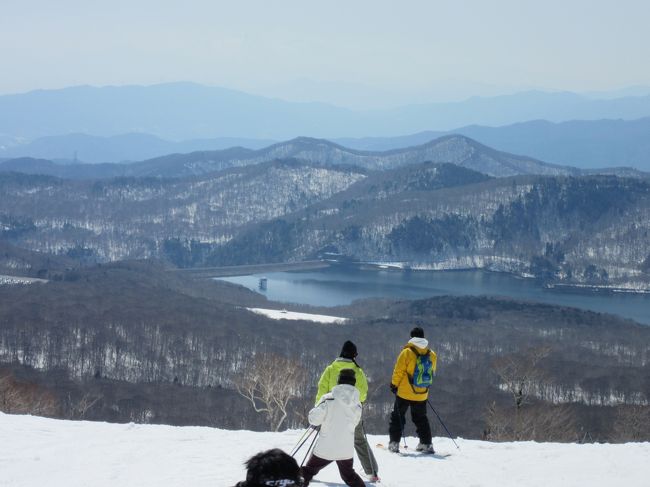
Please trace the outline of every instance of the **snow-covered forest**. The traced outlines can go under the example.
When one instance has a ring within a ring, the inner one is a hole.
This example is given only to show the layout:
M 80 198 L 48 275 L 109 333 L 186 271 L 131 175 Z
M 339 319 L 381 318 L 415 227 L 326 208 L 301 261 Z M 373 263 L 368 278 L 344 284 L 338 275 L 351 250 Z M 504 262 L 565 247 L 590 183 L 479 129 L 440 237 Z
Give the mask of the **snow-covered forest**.
M 161 258 L 181 267 L 300 261 L 318 258 L 328 251 L 358 261 L 400 262 L 405 267 L 432 269 L 482 268 L 536 277 L 552 284 L 593 285 L 631 290 L 650 289 L 650 187 L 646 180 L 608 176 L 556 177 L 530 176 L 494 179 L 456 165 L 418 164 L 392 170 L 372 172 L 348 167 L 322 167 L 296 161 L 275 162 L 182 179 L 116 179 L 104 181 L 75 181 L 16 174 L 0 174 L 0 191 L 7 196 L 0 201 L 0 237 L 21 247 L 93 263 L 138 258 Z
M 395 356 L 408 338 L 405 333 L 414 322 L 426 328 L 440 361 L 433 399 L 456 433 L 468 438 L 523 439 L 582 441 L 586 438 L 617 441 L 648 437 L 648 365 L 650 328 L 607 315 L 545 305 L 479 297 L 442 297 L 410 302 L 372 301 L 338 309 L 337 314 L 349 318 L 344 325 L 268 318 L 243 307 L 265 307 L 265 298 L 224 282 L 199 282 L 150 264 L 110 264 L 67 273 L 63 280 L 42 285 L 1 287 L 0 350 L 6 397 L 12 394 L 17 398 L 11 412 L 27 412 L 31 397 L 49 416 L 60 417 L 179 424 L 199 424 L 229 428 L 268 429 L 271 419 L 257 413 L 237 391 L 246 378 L 280 364 L 301 370 L 289 395 L 282 427 L 300 427 L 315 395 L 315 385 L 324 366 L 337 356 L 342 342 L 349 338 L 359 344 L 359 361 L 370 378 L 370 400 L 367 406 L 368 431 L 383 432 L 393 402 L 388 386 Z M 514 414 L 551 422 L 536 430 L 519 431 L 509 423 Z M 524 411 L 516 411 L 515 404 L 525 404 Z M 512 381 L 525 377 L 523 385 Z

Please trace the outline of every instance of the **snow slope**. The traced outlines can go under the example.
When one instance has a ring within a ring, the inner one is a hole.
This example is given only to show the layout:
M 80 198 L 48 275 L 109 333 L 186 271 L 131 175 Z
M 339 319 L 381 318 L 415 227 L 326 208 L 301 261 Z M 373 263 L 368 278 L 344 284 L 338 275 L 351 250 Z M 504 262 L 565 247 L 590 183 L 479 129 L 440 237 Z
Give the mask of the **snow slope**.
M 207 428 L 63 421 L 27 416 L 14 416 L 0 413 L 0 487 L 128 487 L 170 487 L 174 486 L 211 487 L 229 487 L 246 477 L 243 462 L 258 451 L 274 447 L 291 450 L 302 432 L 260 433 Z M 376 451 L 384 486 L 515 487 L 646 487 L 650 485 L 650 443 L 575 445 L 577 444 L 495 443 L 459 439 L 460 451 L 448 439 L 436 438 L 433 443 L 439 452 L 452 453 L 448 458 L 398 456 L 383 450 Z M 311 485 L 342 486 L 335 466 L 328 466 Z M 370 436 L 371 445 L 387 441 L 386 436 Z M 414 447 L 417 440 L 408 437 L 407 443 Z
M 346 318 L 328 315 L 324 315 L 307 313 L 295 312 L 284 310 L 257 308 L 246 308 L 255 313 L 264 315 L 272 319 L 280 320 L 281 319 L 315 321 L 313 322 L 336 324 L 344 324 L 347 320 Z

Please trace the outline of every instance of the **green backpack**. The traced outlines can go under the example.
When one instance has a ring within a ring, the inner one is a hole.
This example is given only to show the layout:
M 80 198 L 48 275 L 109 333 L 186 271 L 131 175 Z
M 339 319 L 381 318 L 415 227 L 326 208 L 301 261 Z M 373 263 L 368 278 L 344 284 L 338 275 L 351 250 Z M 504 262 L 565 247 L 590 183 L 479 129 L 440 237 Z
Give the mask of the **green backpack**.
M 416 354 L 416 362 L 413 375 L 411 378 L 411 384 L 416 387 L 424 388 L 428 388 L 432 385 L 434 372 L 429 348 L 423 356 L 412 349 Z

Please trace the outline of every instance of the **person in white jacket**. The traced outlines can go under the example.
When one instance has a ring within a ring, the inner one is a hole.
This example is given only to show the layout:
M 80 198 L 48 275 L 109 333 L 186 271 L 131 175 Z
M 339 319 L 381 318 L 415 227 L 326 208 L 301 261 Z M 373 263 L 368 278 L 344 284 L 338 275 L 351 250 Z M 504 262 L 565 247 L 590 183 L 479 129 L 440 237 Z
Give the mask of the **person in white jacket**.
M 317 440 L 312 454 L 307 463 L 301 470 L 306 486 L 317 473 L 332 462 L 336 462 L 342 479 L 349 487 L 365 487 L 364 481 L 354 470 L 353 466 L 354 444 L 354 431 L 361 418 L 362 410 L 358 391 L 355 386 L 355 375 L 353 369 L 342 369 L 339 375 L 338 384 L 330 392 L 322 396 L 320 401 L 309 413 L 308 418 L 311 425 L 320 428 L 319 436 Z

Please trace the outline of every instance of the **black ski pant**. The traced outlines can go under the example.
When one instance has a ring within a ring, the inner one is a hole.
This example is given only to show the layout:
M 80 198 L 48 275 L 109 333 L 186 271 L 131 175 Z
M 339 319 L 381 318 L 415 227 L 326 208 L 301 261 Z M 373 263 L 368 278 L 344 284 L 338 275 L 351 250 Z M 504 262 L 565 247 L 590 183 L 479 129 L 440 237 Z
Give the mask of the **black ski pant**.
M 421 443 L 428 445 L 432 443 L 432 435 L 430 425 L 427 417 L 426 400 L 422 401 L 415 401 L 409 400 L 396 396 L 394 407 L 390 417 L 389 430 L 390 442 L 399 442 L 403 434 L 405 423 L 405 417 L 407 409 L 411 407 L 411 418 L 416 427 L 417 434 Z
M 336 460 L 341 478 L 345 483 L 347 485 L 351 487 L 365 487 L 365 483 L 357 473 L 353 470 L 353 458 L 342 460 Z M 312 454 L 307 463 L 304 467 L 301 467 L 301 474 L 305 482 L 304 487 L 308 486 L 310 481 L 318 472 L 331 463 L 334 460 L 327 460 Z

